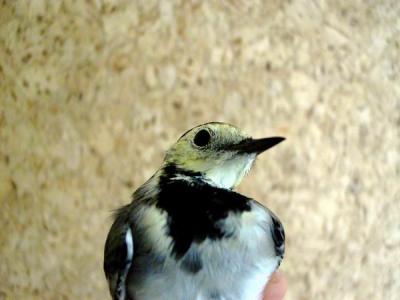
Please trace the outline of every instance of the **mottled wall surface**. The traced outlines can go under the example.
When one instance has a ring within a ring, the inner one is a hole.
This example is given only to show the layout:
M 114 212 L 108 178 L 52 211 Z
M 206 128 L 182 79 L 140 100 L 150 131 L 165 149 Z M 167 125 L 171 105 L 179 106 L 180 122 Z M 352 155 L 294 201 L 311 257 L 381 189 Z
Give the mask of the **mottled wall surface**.
M 110 223 L 110 211 L 129 201 L 131 193 L 160 166 L 165 150 L 186 130 L 200 123 L 215 120 L 233 123 L 257 137 L 279 134 L 288 137 L 286 142 L 262 156 L 254 169 L 239 188 L 240 192 L 260 200 L 278 214 L 285 225 L 287 234 L 287 254 L 282 267 L 290 281 L 287 299 L 400 299 L 400 293 L 400 49 L 400 5 L 397 0 L 367 1 L 312 1 L 304 0 L 282 1 L 64 1 L 5 1 L 0 7 L 0 299 L 109 299 L 102 268 L 103 245 Z

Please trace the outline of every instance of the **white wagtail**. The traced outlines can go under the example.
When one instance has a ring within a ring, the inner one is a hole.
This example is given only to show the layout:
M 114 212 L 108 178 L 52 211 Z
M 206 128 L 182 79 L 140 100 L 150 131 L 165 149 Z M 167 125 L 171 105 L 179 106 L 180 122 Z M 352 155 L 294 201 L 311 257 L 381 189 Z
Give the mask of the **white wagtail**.
M 114 300 L 156 300 L 160 299 L 177 300 L 255 300 L 260 298 L 267 280 L 280 264 L 284 254 L 284 232 L 281 222 L 271 211 L 256 201 L 233 191 L 252 166 L 257 155 L 283 141 L 283 137 L 273 137 L 258 139 L 253 139 L 234 126 L 224 123 L 213 122 L 198 126 L 188 131 L 168 150 L 161 168 L 145 183 L 134 192 L 132 202 L 117 211 L 105 244 L 104 259 L 104 269 L 111 295 Z

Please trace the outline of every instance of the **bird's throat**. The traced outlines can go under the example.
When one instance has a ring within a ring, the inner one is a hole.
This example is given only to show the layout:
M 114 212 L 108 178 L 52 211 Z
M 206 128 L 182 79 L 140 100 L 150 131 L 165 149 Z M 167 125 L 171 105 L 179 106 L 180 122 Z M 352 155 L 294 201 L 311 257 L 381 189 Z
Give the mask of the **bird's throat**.
M 217 187 L 227 189 L 234 189 L 242 180 L 251 168 L 255 159 L 255 155 L 243 155 L 243 156 L 225 161 L 219 165 L 216 165 L 204 173 L 205 177 L 209 182 L 211 184 Z

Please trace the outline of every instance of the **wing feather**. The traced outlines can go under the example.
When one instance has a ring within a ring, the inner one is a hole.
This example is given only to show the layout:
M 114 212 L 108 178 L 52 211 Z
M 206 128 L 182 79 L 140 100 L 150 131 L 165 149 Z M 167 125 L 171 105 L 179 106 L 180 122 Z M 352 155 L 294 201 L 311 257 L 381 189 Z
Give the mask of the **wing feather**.
M 109 284 L 110 292 L 114 300 L 127 300 L 128 298 L 126 290 L 126 280 L 130 270 L 134 254 L 134 241 L 131 227 L 128 221 L 127 214 L 122 210 L 120 210 L 108 234 L 105 246 L 104 255 L 104 271 Z

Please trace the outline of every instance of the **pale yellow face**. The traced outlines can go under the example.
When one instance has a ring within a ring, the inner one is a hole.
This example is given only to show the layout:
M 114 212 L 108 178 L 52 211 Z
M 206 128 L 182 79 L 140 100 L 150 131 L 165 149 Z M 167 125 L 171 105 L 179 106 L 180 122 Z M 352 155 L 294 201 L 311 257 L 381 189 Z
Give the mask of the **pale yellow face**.
M 190 130 L 181 137 L 168 151 L 165 158 L 165 163 L 169 164 L 173 164 L 183 169 L 203 173 L 208 180 L 213 184 L 222 187 L 231 189 L 237 185 L 250 168 L 256 156 L 255 154 L 240 154 L 236 151 L 230 150 L 229 146 L 237 144 L 250 137 L 236 127 L 229 124 L 213 122 L 204 124 L 196 127 Z

